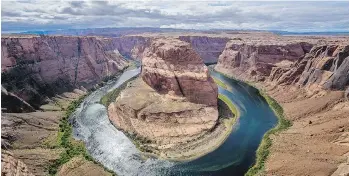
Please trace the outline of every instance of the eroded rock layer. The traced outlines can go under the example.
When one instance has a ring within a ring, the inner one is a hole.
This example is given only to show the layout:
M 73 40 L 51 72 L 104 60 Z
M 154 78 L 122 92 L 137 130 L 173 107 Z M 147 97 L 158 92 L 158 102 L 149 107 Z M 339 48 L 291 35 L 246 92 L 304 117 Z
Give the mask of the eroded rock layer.
M 108 108 L 109 118 L 117 128 L 124 130 L 124 131 L 148 142 L 147 147 L 151 147 L 163 157 L 169 157 L 166 152 L 188 142 L 196 139 L 204 135 L 214 128 L 217 122 L 218 117 L 217 104 L 217 87 L 209 75 L 208 70 L 201 59 L 191 48 L 189 44 L 176 39 L 168 38 L 164 39 L 162 38 L 153 40 L 149 48 L 146 49 L 142 64 L 142 70 L 141 77 L 130 83 L 120 94 L 114 103 L 110 104 Z
M 237 40 L 231 40 L 227 45 L 225 49 L 220 56 L 215 69 L 229 75 L 249 81 L 263 81 L 270 82 L 276 85 L 296 85 L 305 86 L 312 89 L 328 89 L 343 90 L 349 85 L 349 46 L 345 43 L 323 45 L 325 44 L 312 44 L 304 42 L 286 41 L 281 42 L 271 41 L 269 43 L 257 42 L 253 43 Z
M 53 96 L 57 93 L 71 90 L 75 87 L 83 86 L 87 88 L 91 87 L 95 84 L 100 82 L 105 77 L 114 75 L 122 70 L 127 66 L 127 62 L 119 53 L 116 49 L 107 48 L 108 40 L 94 37 L 75 37 L 53 36 L 45 36 L 41 37 L 37 36 L 19 36 L 15 37 L 2 37 L 1 64 L 3 85 L 9 92 L 13 93 L 35 107 L 39 107 L 45 100 L 47 96 Z
M 349 76 L 349 38 L 344 37 L 341 41 L 337 40 L 332 42 L 326 40 L 308 43 L 296 41 L 281 40 L 280 42 L 272 40 L 268 41 L 256 41 L 252 42 L 241 40 L 233 40 L 229 42 L 220 57 L 215 69 L 229 76 L 252 82 L 256 86 L 265 91 L 282 105 L 285 117 L 292 122 L 292 126 L 276 135 L 271 137 L 273 141 L 265 168 L 265 174 L 270 175 L 348 175 L 348 169 L 348 123 L 349 102 L 348 104 Z
M 216 69 L 226 73 L 230 74 L 234 72 L 235 75 L 244 75 L 256 80 L 263 80 L 271 74 L 273 67 L 280 66 L 286 66 L 291 64 L 296 61 L 301 57 L 305 55 L 311 48 L 311 44 L 303 42 L 283 41 L 244 41 L 240 39 L 235 39 L 227 43 L 226 47 L 222 53 L 219 57 Z
M 209 75 L 208 69 L 204 64 L 202 60 L 196 52 L 192 49 L 188 43 L 173 39 L 158 39 L 153 41 L 150 47 L 145 52 L 142 62 L 142 71 L 141 75 L 143 79 L 147 84 L 160 93 L 163 93 L 171 95 L 186 97 L 190 102 L 215 106 L 217 105 L 217 87 L 213 80 Z

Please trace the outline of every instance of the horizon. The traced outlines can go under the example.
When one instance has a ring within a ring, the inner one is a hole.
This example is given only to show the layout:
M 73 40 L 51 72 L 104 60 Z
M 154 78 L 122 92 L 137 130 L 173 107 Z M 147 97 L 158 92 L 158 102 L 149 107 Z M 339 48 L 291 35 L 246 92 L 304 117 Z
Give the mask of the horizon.
M 58 1 L 17 1 L 3 1 L 2 6 L 1 29 L 3 33 L 34 31 L 80 30 L 86 29 L 107 28 L 147 28 L 197 30 L 234 30 L 281 31 L 294 33 L 321 32 L 349 32 L 349 12 L 346 7 L 349 7 L 349 1 L 333 2 L 329 1 L 320 3 L 315 1 L 303 2 L 288 2 L 282 1 L 277 2 L 273 1 L 263 2 L 259 1 L 255 2 L 188 2 L 179 4 L 174 2 L 125 2 L 103 1 Z M 326 11 L 329 15 L 324 15 Z
M 279 33 L 277 32 L 286 33 L 297 33 L 301 34 L 312 33 L 349 33 L 349 29 L 348 31 L 297 31 L 277 30 L 270 30 L 250 29 L 214 29 L 216 28 L 210 29 L 195 29 L 175 28 L 171 28 L 151 27 L 130 27 L 124 26 L 126 27 L 105 27 L 85 28 L 77 28 L 57 29 L 41 30 L 39 29 L 35 30 L 31 30 L 11 31 L 1 31 L 2 34 L 38 34 L 38 32 L 51 32 L 68 31 L 72 31 L 76 30 L 77 31 L 81 30 L 81 31 L 85 30 L 104 29 L 161 29 L 159 30 L 164 29 L 163 30 L 167 29 L 174 30 L 174 31 L 171 32 L 178 32 L 176 30 L 181 31 L 179 30 L 187 31 L 206 32 L 211 31 L 218 32 L 231 31 L 235 31 L 240 32 L 238 31 L 255 32 L 264 32 Z

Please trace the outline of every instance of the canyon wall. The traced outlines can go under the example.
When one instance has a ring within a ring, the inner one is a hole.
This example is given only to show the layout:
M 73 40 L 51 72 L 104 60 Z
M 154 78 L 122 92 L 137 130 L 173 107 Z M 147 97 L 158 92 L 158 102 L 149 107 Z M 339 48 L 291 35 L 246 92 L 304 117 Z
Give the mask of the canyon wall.
M 49 97 L 61 92 L 72 90 L 73 88 L 83 86 L 87 89 L 100 82 L 103 78 L 117 74 L 127 66 L 127 62 L 119 53 L 117 49 L 107 48 L 109 40 L 93 37 L 76 37 L 54 36 L 23 36 L 21 37 L 2 37 L 1 67 L 2 69 L 2 86 L 9 92 L 11 92 L 26 101 L 34 107 L 37 108 Z
M 286 119 L 292 121 L 292 126 L 276 135 L 269 136 L 273 140 L 268 158 L 265 164 L 265 175 L 330 175 L 334 176 L 345 175 L 349 173 L 348 166 L 349 116 L 349 105 L 348 101 L 349 83 L 349 37 L 340 37 L 331 39 L 321 37 L 315 42 L 307 39 L 300 41 L 284 37 L 277 41 L 271 38 L 256 40 L 231 40 L 226 46 L 220 57 L 215 69 L 229 76 L 249 82 L 261 89 L 277 101 L 282 107 Z
M 249 79 L 258 80 L 265 80 L 271 73 L 273 67 L 280 66 L 287 66 L 296 61 L 301 57 L 305 55 L 311 48 L 311 44 L 305 43 L 296 42 L 276 41 L 244 41 L 240 39 L 235 39 L 228 42 L 223 52 L 219 57 L 216 69 L 225 73 L 230 74 L 234 74 L 234 76 L 248 77 Z
M 349 75 L 348 77 L 349 61 L 349 45 L 343 44 L 330 44 L 326 45 L 295 41 L 253 41 L 255 42 L 236 40 L 231 40 L 226 46 L 219 58 L 215 69 L 231 76 L 248 81 L 264 81 L 278 85 L 298 85 L 303 87 L 314 88 L 344 90 L 348 85 Z
M 219 56 L 223 50 L 229 38 L 225 37 L 220 37 L 198 36 L 174 36 L 183 41 L 190 43 L 192 48 L 198 53 L 205 63 L 216 63 Z M 121 54 L 127 58 L 138 60 L 141 60 L 143 57 L 143 53 L 146 47 L 150 45 L 151 40 L 158 38 L 160 36 L 156 36 L 138 35 L 140 36 L 127 36 L 112 38 L 112 42 L 110 43 L 110 47 L 119 50 Z
M 186 42 L 190 43 L 193 49 L 198 53 L 205 63 L 216 63 L 220 54 L 221 54 L 224 49 L 226 44 L 229 40 L 229 38 L 225 37 L 218 37 L 198 36 L 179 36 L 179 39 Z
M 141 36 L 127 36 L 111 38 L 97 37 L 93 37 L 55 36 L 36 36 L 24 35 L 22 36 L 14 36 L 2 37 L 2 61 L 1 65 L 2 71 L 3 86 L 8 92 L 12 93 L 27 102 L 36 109 L 43 103 L 47 101 L 47 98 L 53 96 L 57 93 L 68 91 L 81 86 L 88 88 L 101 81 L 103 78 L 114 75 L 127 66 L 127 59 L 142 60 L 145 48 L 149 46 L 151 41 L 159 37 Z M 227 38 L 221 37 L 193 36 L 176 36 L 181 40 L 189 42 L 206 64 L 207 63 L 216 62 L 218 56 L 224 48 Z

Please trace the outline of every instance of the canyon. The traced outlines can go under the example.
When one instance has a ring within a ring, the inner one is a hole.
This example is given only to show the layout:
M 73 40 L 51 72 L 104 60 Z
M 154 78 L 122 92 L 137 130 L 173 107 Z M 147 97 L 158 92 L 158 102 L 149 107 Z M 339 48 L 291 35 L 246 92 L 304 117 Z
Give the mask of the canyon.
M 281 36 L 269 33 L 257 32 L 213 33 L 175 33 L 154 33 L 134 34 L 117 37 L 67 36 L 39 36 L 27 35 L 2 37 L 2 112 L 10 112 L 2 115 L 2 126 L 6 125 L 7 130 L 2 132 L 2 140 L 8 139 L 9 160 L 21 159 L 29 167 L 22 172 L 30 172 L 36 175 L 45 175 L 44 165 L 57 158 L 59 152 L 54 149 L 44 149 L 52 158 L 47 157 L 35 142 L 50 138 L 58 128 L 58 121 L 66 107 L 66 103 L 94 88 L 99 83 L 112 77 L 116 77 L 128 67 L 131 60 L 142 61 L 142 69 L 140 77 L 130 82 L 117 98 L 108 108 L 109 118 L 116 127 L 146 141 L 142 147 L 163 158 L 170 159 L 189 158 L 200 155 L 188 141 L 194 141 L 213 129 L 218 122 L 217 97 L 217 88 L 203 63 L 218 63 L 213 67 L 219 72 L 254 85 L 278 101 L 283 107 L 286 119 L 290 120 L 293 124 L 290 128 L 272 136 L 272 146 L 264 168 L 266 175 L 339 175 L 348 174 L 348 151 L 349 123 L 348 119 L 349 109 L 348 97 L 349 87 L 349 37 L 341 36 Z M 25 140 L 14 135 L 19 132 L 25 136 L 26 132 L 33 128 L 38 130 L 38 139 Z M 75 158 L 71 165 L 78 163 L 83 167 L 98 168 L 98 173 L 107 174 L 97 165 Z M 221 140 L 221 130 L 207 138 L 213 141 L 206 146 L 209 152 L 210 145 Z M 33 156 L 33 152 L 41 160 L 38 166 L 27 156 Z M 201 146 L 208 143 L 202 139 L 195 146 Z M 64 166 L 60 172 L 65 176 L 68 166 Z M 40 117 L 40 122 L 31 122 L 32 117 Z M 57 102 L 63 99 L 65 103 L 57 105 Z M 75 92 L 72 95 L 63 92 Z M 55 120 L 45 119 L 49 116 Z M 17 120 L 23 127 L 19 128 Z M 217 128 L 224 131 L 224 127 Z M 196 152 L 185 152 L 192 150 Z

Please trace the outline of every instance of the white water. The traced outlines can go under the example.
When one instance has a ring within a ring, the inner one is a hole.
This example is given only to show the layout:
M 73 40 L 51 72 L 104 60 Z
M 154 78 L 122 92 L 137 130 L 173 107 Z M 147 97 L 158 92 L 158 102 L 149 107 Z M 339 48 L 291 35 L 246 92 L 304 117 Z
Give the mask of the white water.
M 71 122 L 73 125 L 73 130 L 74 138 L 84 141 L 87 149 L 93 158 L 109 169 L 114 171 L 118 175 L 164 175 L 174 163 L 166 161 L 151 158 L 146 160 L 141 159 L 141 155 L 139 151 L 129 139 L 121 132 L 116 129 L 110 122 L 107 115 L 107 110 L 103 105 L 99 104 L 101 97 L 110 91 L 116 88 L 129 79 L 139 74 L 140 69 L 134 69 L 123 73 L 121 77 L 116 81 L 109 83 L 105 86 L 95 91 L 88 96 L 74 113 L 71 118 Z

